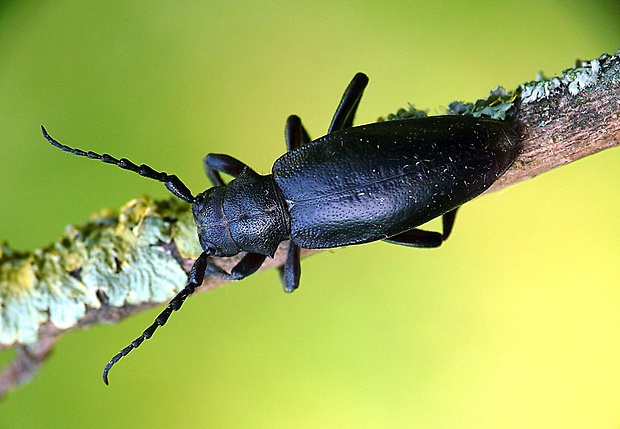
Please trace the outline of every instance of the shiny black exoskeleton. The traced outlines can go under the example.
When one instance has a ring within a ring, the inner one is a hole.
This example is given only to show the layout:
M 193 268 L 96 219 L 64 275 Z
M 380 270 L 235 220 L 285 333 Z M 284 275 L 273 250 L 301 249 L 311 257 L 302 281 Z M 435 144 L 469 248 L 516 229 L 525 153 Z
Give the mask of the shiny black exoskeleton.
M 329 248 L 380 240 L 413 247 L 439 247 L 450 235 L 458 207 L 488 189 L 512 164 L 518 152 L 517 141 L 510 126 L 501 121 L 463 116 L 443 116 L 382 122 L 352 127 L 353 119 L 368 80 L 364 74 L 358 73 L 347 87 L 326 135 L 312 141 L 297 116 L 289 116 L 285 130 L 287 153 L 275 161 L 270 175 L 259 175 L 239 160 L 223 154 L 209 154 L 204 160 L 204 168 L 214 187 L 196 196 L 175 176 L 127 160 L 71 148 L 56 141 L 42 128 L 45 138 L 53 145 L 72 154 L 100 160 L 162 182 L 174 195 L 191 204 L 199 238 L 203 251 L 191 268 L 187 286 L 176 296 L 143 334 L 111 359 L 104 369 L 103 380 L 108 383 L 107 374 L 115 363 L 150 337 L 203 281 L 205 275 L 231 280 L 239 280 L 257 271 L 267 256 L 272 257 L 281 241 L 290 240 L 285 265 L 280 269 L 285 291 L 291 292 L 298 287 L 300 276 L 300 248 Z M 232 256 L 242 252 L 247 252 L 229 274 L 207 260 L 214 256 Z M 443 219 L 443 233 L 422 230 L 416 227 L 441 215 Z M 220 172 L 235 177 L 227 184 L 221 179 Z

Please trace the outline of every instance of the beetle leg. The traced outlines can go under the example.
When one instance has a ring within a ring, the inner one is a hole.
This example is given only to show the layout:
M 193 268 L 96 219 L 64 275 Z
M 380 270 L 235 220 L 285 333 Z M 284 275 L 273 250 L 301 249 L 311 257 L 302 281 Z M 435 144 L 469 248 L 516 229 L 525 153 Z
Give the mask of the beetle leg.
M 247 165 L 242 162 L 228 155 L 220 154 L 209 154 L 204 158 L 203 163 L 206 174 L 213 184 L 215 186 L 224 186 L 225 184 L 221 177 L 219 171 L 234 177 L 238 176 Z
M 368 83 L 368 77 L 362 73 L 357 73 L 348 86 L 345 91 L 328 130 L 328 134 L 340 130 L 352 127 L 354 117 L 364 90 Z
M 459 207 L 457 207 L 457 208 L 449 212 L 444 214 L 442 217 L 443 231 L 442 235 L 443 241 L 447 240 L 452 230 L 454 223 L 456 215 L 456 213 Z
M 213 277 L 227 281 L 240 280 L 256 272 L 261 266 L 266 258 L 266 256 L 258 253 L 247 253 L 233 268 L 230 273 L 230 274 L 218 266 L 211 264 L 207 267 L 205 274 L 206 276 Z
M 292 115 L 288 117 L 285 129 L 285 136 L 287 151 L 289 152 L 296 149 L 301 146 L 306 144 L 311 141 L 311 140 L 304 126 L 303 126 L 299 117 L 295 115 Z
M 452 230 L 458 208 L 456 208 L 442 216 L 443 229 L 442 233 L 427 231 L 415 228 L 385 239 L 384 241 L 397 244 L 414 247 L 428 248 L 439 247 L 449 236 Z
M 384 241 L 395 244 L 413 247 L 428 248 L 439 247 L 443 241 L 442 234 L 415 228 L 385 239 Z
M 291 241 L 290 240 L 285 264 L 279 268 L 281 280 L 282 281 L 285 292 L 292 292 L 298 288 L 301 274 L 300 263 L 300 247 Z

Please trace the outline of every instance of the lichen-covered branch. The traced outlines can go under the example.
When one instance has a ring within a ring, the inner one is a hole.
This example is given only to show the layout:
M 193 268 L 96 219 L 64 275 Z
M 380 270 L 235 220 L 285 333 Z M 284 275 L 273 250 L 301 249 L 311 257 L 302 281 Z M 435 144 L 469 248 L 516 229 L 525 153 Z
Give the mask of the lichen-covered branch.
M 55 243 L 30 253 L 16 253 L 3 243 L 0 248 L 0 350 L 10 347 L 18 347 L 18 358 L 0 376 L 0 396 L 36 372 L 57 338 L 68 330 L 103 323 L 117 322 L 127 316 L 167 301 L 185 285 L 189 268 L 200 253 L 190 205 L 173 198 L 159 202 L 143 197 L 129 202 L 118 211 L 103 210 L 81 227 L 69 226 L 62 238 Z M 511 94 L 496 88 L 487 99 L 472 103 L 453 103 L 450 107 L 451 112 L 506 118 L 515 124 L 520 138 L 521 152 L 515 163 L 488 192 L 534 177 L 549 170 L 600 151 L 620 144 L 620 57 L 618 53 L 580 64 L 559 77 L 523 84 Z M 268 259 L 262 270 L 283 264 L 286 242 L 272 259 Z M 421 114 L 413 109 L 400 111 L 387 119 L 416 116 Z M 239 257 L 216 260 L 224 269 L 232 268 Z M 220 280 L 208 278 L 199 290 L 209 290 L 220 284 Z
M 605 55 L 589 62 L 578 62 L 579 67 L 565 71 L 561 77 L 524 84 L 519 88 L 520 95 L 515 99 L 514 120 L 521 137 L 521 152 L 512 168 L 505 173 L 489 191 L 494 191 L 533 177 L 555 168 L 609 148 L 620 145 L 620 50 L 614 56 Z

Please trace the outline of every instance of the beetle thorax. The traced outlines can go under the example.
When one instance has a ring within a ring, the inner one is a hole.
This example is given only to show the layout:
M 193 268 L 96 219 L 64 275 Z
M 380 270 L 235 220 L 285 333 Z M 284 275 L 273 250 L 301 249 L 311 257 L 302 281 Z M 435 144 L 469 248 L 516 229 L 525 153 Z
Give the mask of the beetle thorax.
M 231 256 L 243 251 L 273 256 L 280 242 L 288 238 L 288 229 L 287 212 L 271 175 L 261 176 L 250 169 L 246 169 L 226 186 L 214 187 L 197 196 L 193 211 L 199 239 L 204 250 L 215 247 L 215 256 Z

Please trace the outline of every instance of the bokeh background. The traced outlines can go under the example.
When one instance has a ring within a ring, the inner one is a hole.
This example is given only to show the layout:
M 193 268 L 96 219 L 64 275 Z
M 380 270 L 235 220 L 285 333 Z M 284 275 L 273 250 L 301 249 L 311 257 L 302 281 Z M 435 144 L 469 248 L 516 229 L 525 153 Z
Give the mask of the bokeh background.
M 460 211 L 452 238 L 439 250 L 420 250 L 379 243 L 328 251 L 304 260 L 301 290 L 291 295 L 283 294 L 275 271 L 261 273 L 239 283 L 193 297 L 156 337 L 113 369 L 110 388 L 103 385 L 99 374 L 106 361 L 150 324 L 159 308 L 120 323 L 69 333 L 59 343 L 39 374 L 0 403 L 0 428 L 237 427 L 270 428 L 399 428 L 620 427 L 620 167 L 620 149 L 607 151 L 468 204 Z M 371 81 L 360 106 L 356 123 L 370 122 L 409 103 L 437 114 L 452 100 L 474 101 L 498 84 L 510 89 L 544 71 L 549 76 L 571 66 L 576 58 L 589 59 L 620 49 L 620 7 L 616 1 L 591 0 L 370 2 L 345 0 L 301 2 L 164 2 L 2 1 L 0 8 L 0 237 L 17 249 L 30 250 L 58 239 L 67 223 L 79 224 L 104 207 L 116 208 L 137 195 L 170 196 L 162 185 L 102 164 L 72 157 L 48 146 L 39 133 L 40 123 L 65 144 L 126 157 L 179 175 L 195 193 L 207 186 L 200 160 L 209 152 L 229 153 L 265 173 L 284 150 L 283 127 L 288 114 L 299 114 L 313 137 L 323 135 L 346 84 L 357 70 L 367 72 Z M 12 351 L 0 354 L 1 361 L 9 361 Z

